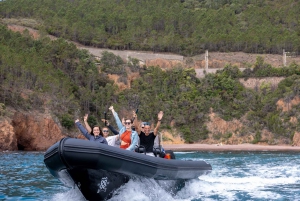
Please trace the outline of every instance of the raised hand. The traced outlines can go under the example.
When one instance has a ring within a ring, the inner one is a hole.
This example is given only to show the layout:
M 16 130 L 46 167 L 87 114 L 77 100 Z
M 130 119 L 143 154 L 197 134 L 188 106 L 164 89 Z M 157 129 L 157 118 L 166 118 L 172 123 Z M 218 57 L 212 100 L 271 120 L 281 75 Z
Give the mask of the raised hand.
M 163 115 L 163 111 L 160 111 L 158 114 L 158 120 L 160 121 L 162 119 Z
M 83 118 L 84 120 L 84 122 L 86 122 L 88 118 L 88 114 L 85 114 Z
M 134 110 L 133 112 L 133 118 L 136 118 L 137 116 L 136 112 Z
M 109 126 L 109 121 L 104 119 L 101 119 L 101 120 L 104 124 L 106 121 L 106 126 Z

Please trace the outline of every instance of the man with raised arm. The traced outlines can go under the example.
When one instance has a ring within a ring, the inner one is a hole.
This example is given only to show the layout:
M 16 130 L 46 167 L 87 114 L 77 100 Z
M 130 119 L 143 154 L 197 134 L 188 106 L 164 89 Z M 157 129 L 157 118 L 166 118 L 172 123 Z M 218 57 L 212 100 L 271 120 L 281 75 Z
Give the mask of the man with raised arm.
M 157 135 L 158 134 L 158 130 L 161 124 L 161 122 L 163 115 L 163 111 L 160 111 L 158 114 L 157 119 L 158 117 L 158 121 L 155 128 L 154 127 L 154 131 L 150 131 L 151 125 L 151 124 L 147 122 L 143 122 L 141 125 L 138 129 L 139 136 L 140 140 L 140 145 L 145 147 L 146 153 L 148 153 L 148 155 L 152 155 L 150 154 L 153 153 L 154 142 Z

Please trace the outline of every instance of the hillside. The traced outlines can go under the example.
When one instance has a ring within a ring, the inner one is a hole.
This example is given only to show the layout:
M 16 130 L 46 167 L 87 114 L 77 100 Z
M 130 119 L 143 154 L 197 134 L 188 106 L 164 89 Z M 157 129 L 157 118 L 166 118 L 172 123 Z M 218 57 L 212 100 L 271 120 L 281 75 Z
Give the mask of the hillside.
M 117 1 L 97 0 L 74 0 L 70 1 L 58 0 L 25 0 L 9 0 L 0 2 L 0 18 L 24 18 L 35 19 L 37 23 L 29 22 L 31 27 L 40 29 L 49 34 L 86 45 L 99 48 L 106 48 L 116 50 L 131 50 L 159 52 L 170 52 L 186 56 L 193 56 L 201 54 L 208 50 L 212 52 L 241 52 L 257 54 L 282 54 L 283 49 L 289 52 L 299 53 L 300 42 L 299 37 L 299 2 L 295 0 L 284 1 L 280 0 L 244 0 L 234 1 L 224 0 L 220 1 L 204 0 L 176 0 L 162 1 L 158 0 L 148 1 L 133 1 L 121 0 Z
M 211 52 L 219 59 L 214 59 L 210 57 L 211 65 L 221 70 L 215 74 L 208 74 L 200 79 L 196 78 L 195 70 L 203 70 L 203 55 L 188 57 L 174 54 L 130 51 L 118 51 L 114 50 L 114 54 L 105 53 L 105 49 L 83 46 L 77 43 L 54 37 L 47 38 L 45 34 L 34 29 L 29 29 L 21 34 L 16 33 L 27 28 L 12 23 L 8 27 L 16 32 L 7 31 L 5 27 L 0 26 L 2 35 L 0 47 L 3 51 L 1 55 L 1 105 L 2 116 L 12 118 L 6 122 L 9 131 L 16 130 L 19 143 L 22 138 L 27 144 L 30 140 L 21 135 L 25 132 L 28 136 L 27 125 L 36 130 L 30 130 L 36 137 L 43 125 L 51 125 L 55 131 L 48 126 L 44 133 L 57 132 L 61 137 L 61 132 L 68 133 L 73 132 L 74 118 L 86 112 L 90 112 L 91 121 L 96 124 L 110 105 L 114 105 L 121 116 L 127 116 L 134 109 L 139 108 L 139 118 L 155 123 L 156 110 L 164 110 L 165 114 L 162 128 L 164 140 L 173 143 L 220 143 L 232 144 L 249 143 L 274 144 L 298 144 L 299 134 L 298 118 L 299 112 L 299 65 L 295 62 L 284 68 L 274 67 L 266 62 L 266 57 L 274 62 L 280 63 L 278 59 L 264 55 L 249 55 L 241 52 L 231 53 Z M 139 57 L 139 65 L 125 62 L 130 54 Z M 243 71 L 238 70 L 239 65 L 226 65 L 230 62 L 236 62 L 251 67 Z M 120 91 L 113 82 L 123 83 L 125 87 Z M 247 59 L 257 57 L 253 63 L 248 63 Z M 40 40 L 32 40 L 30 34 L 37 38 L 41 36 Z M 16 145 L 16 138 L 8 137 L 12 142 Z M 94 51 L 93 57 L 85 53 Z M 20 143 L 18 147 L 26 147 L 27 145 Z M 89 51 L 81 51 L 76 48 L 84 49 Z M 34 119 L 40 115 L 39 120 Z
M 93 55 L 98 58 L 101 58 L 103 52 L 106 51 L 112 52 L 114 54 L 119 56 L 125 60 L 129 57 L 139 59 L 141 65 L 152 66 L 158 66 L 162 68 L 167 69 L 180 65 L 184 67 L 191 67 L 195 69 L 198 77 L 203 77 L 203 70 L 200 70 L 205 68 L 205 55 L 203 54 L 198 55 L 191 57 L 186 57 L 181 55 L 177 55 L 172 53 L 157 53 L 142 51 L 118 50 L 114 50 L 102 48 L 96 48 L 82 45 L 78 43 L 73 42 L 78 48 L 87 50 Z M 263 57 L 265 62 L 275 67 L 283 67 L 283 55 L 273 54 L 253 54 L 241 52 L 231 52 L 227 53 L 221 52 L 209 52 L 209 70 L 205 71 L 214 73 L 216 70 L 224 67 L 228 64 L 235 65 L 240 68 L 246 68 L 252 67 L 255 62 L 257 57 Z M 19 21 L 2 19 L 2 22 L 7 23 L 7 27 L 11 30 L 15 31 L 22 32 L 27 29 L 34 39 L 40 37 L 39 31 L 35 29 L 17 24 L 21 22 Z M 300 64 L 300 57 L 287 57 L 286 65 L 290 65 L 292 63 Z M 56 39 L 58 37 L 47 35 L 52 39 Z M 16 24 L 11 24 L 10 22 L 18 23 Z

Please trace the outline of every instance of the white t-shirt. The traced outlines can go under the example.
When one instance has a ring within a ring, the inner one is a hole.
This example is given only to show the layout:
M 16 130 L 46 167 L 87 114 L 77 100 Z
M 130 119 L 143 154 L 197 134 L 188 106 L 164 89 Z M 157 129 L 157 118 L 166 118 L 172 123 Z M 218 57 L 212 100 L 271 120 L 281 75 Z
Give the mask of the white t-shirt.
M 107 141 L 109 146 L 114 146 L 119 147 L 119 145 L 116 145 L 116 141 L 118 137 L 118 135 L 113 135 L 115 136 L 110 136 L 106 138 Z

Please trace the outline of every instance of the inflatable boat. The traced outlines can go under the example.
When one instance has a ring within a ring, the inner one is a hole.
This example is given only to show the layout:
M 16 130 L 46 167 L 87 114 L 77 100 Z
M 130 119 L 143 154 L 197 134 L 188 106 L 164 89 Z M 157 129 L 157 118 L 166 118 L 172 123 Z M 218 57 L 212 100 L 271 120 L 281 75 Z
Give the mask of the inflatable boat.
M 197 178 L 202 175 L 210 173 L 212 169 L 211 165 L 203 161 L 188 161 L 172 159 L 168 159 L 150 156 L 144 154 L 121 149 L 119 148 L 89 141 L 71 138 L 64 138 L 50 147 L 46 152 L 44 156 L 44 163 L 52 175 L 57 178 L 66 186 L 79 189 L 87 200 L 105 200 L 110 198 L 113 194 L 113 192 L 134 177 L 142 177 L 151 178 L 159 182 L 172 181 L 174 185 L 178 185 L 184 181 Z

